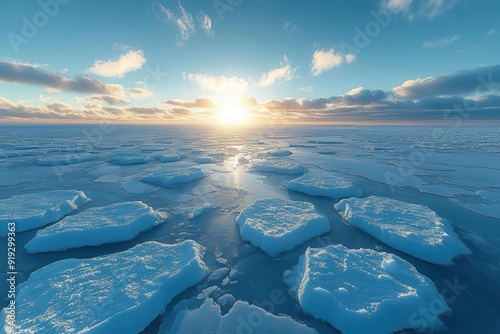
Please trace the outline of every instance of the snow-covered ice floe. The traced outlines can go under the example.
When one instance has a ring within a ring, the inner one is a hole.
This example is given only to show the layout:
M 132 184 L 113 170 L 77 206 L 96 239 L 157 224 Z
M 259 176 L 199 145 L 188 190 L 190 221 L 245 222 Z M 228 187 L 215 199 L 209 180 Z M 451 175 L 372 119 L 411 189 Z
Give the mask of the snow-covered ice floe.
M 162 212 L 157 211 L 140 201 L 130 202 L 119 203 L 103 207 L 94 207 L 75 215 L 64 218 L 60 221 L 44 229 L 37 232 L 35 237 L 27 243 L 25 247 L 28 253 L 32 253 L 56 251 L 72 248 L 87 246 L 95 246 L 108 243 L 130 240 L 137 236 L 141 232 L 147 230 L 165 221 L 167 214 Z
M 293 154 L 290 150 L 275 150 L 277 151 L 273 151 L 269 152 L 269 155 L 274 156 L 280 157 L 289 156 Z
M 359 188 L 354 187 L 352 183 L 346 180 L 339 174 L 335 173 L 315 172 L 309 171 L 308 173 L 296 179 L 289 181 L 287 188 L 291 190 L 304 193 L 313 196 L 323 196 L 332 198 L 353 197 L 358 197 L 362 196 L 362 192 Z
M 243 239 L 249 241 L 255 246 L 260 248 L 271 256 L 274 256 L 284 251 L 290 250 L 310 239 L 325 233 L 330 230 L 329 222 L 326 217 L 318 213 L 315 209 L 314 205 L 310 203 L 286 200 L 278 198 L 258 200 L 241 212 L 236 220 L 240 230 L 240 233 Z
M 118 153 L 111 156 L 108 161 L 113 164 L 118 165 L 124 165 L 143 164 L 148 162 L 148 157 L 141 154 L 129 152 L 127 153 Z
M 80 206 L 89 202 L 90 200 L 83 192 L 74 190 L 56 190 L 19 195 L 8 198 L 0 201 L 0 235 L 6 235 L 8 232 L 8 223 L 14 222 L 16 232 L 21 232 L 37 228 L 57 221 L 75 210 Z
M 165 163 L 170 162 L 176 162 L 181 160 L 184 156 L 184 155 L 171 154 L 167 154 L 161 153 L 163 154 L 159 154 L 155 155 L 155 158 L 161 162 Z
M 451 314 L 451 310 L 430 279 L 422 275 L 408 262 L 392 254 L 365 249 L 349 249 L 341 245 L 331 245 L 324 248 L 308 248 L 294 269 L 284 272 L 284 280 L 304 311 L 316 318 L 327 322 L 345 334 L 369 333 L 378 334 L 395 332 L 404 329 L 438 329 L 443 325 L 438 316 Z M 422 315 L 421 309 L 433 310 Z
M 426 206 L 419 205 L 377 196 L 371 196 L 367 198 L 354 198 L 344 199 L 334 206 L 350 224 L 363 230 L 383 242 L 396 249 L 428 262 L 441 265 L 450 265 L 455 257 L 472 253 L 454 231 L 451 225 Z
M 6 308 L 0 314 L 0 328 L 8 334 L 35 333 L 110 333 L 135 334 L 141 332 L 161 313 L 169 302 L 182 291 L 199 283 L 206 275 L 208 270 L 203 261 L 204 248 L 193 241 L 189 240 L 177 244 L 169 245 L 156 242 L 146 242 L 123 252 L 87 259 L 68 259 L 55 262 L 32 273 L 27 281 L 18 286 L 16 301 L 16 329 L 6 322 Z
M 252 167 L 252 171 L 259 172 L 271 173 L 284 174 L 291 174 L 289 175 L 302 174 L 304 171 L 304 167 L 296 162 L 288 159 L 271 159 L 255 163 Z
M 90 154 L 84 153 L 86 154 L 72 154 L 52 156 L 43 157 L 38 159 L 36 163 L 41 166 L 46 166 L 67 165 L 74 164 L 89 161 L 94 157 Z
M 149 174 L 142 178 L 142 181 L 148 183 L 160 186 L 168 186 L 177 184 L 190 182 L 204 177 L 205 175 L 201 169 L 192 167 L 193 168 L 177 167 L 162 167 L 153 171 Z
M 178 314 L 172 327 L 169 333 L 174 334 L 199 333 L 227 334 L 240 333 L 267 334 L 277 333 L 298 334 L 318 334 L 316 330 L 299 323 L 287 316 L 277 316 L 270 313 L 261 308 L 242 301 L 237 301 L 233 306 L 228 313 L 222 316 L 220 307 L 212 299 L 208 298 L 199 308 L 192 310 L 187 310 Z

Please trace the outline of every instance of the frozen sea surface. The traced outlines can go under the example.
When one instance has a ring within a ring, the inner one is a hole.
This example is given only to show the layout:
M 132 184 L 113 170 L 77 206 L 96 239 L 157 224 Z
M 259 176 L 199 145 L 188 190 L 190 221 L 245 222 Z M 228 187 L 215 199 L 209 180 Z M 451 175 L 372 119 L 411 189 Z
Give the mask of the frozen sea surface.
M 118 203 L 140 201 L 160 212 L 169 213 L 168 222 L 142 232 L 130 240 L 92 247 L 84 247 L 49 253 L 27 254 L 24 247 L 42 227 L 24 231 L 19 222 L 16 237 L 16 284 L 22 284 L 37 276 L 36 272 L 61 260 L 91 261 L 95 257 L 116 255 L 149 241 L 172 244 L 193 239 L 207 250 L 204 261 L 210 272 L 197 284 L 174 297 L 170 303 L 165 299 L 156 316 L 149 318 L 142 333 L 155 334 L 162 328 L 170 330 L 178 313 L 177 305 L 185 305 L 182 310 L 198 310 L 209 297 L 221 308 L 221 316 L 226 315 L 237 301 L 246 302 L 273 315 L 286 317 L 324 334 L 339 333 L 337 329 L 303 311 L 282 279 L 284 272 L 295 267 L 308 247 L 323 248 L 329 245 L 391 253 L 410 263 L 420 274 L 431 280 L 452 311 L 450 316 L 439 317 L 444 326 L 443 333 L 500 333 L 500 265 L 500 129 L 493 127 L 286 127 L 266 126 L 251 128 L 188 127 L 172 126 L 52 125 L 28 126 L 0 126 L 0 202 L 18 195 L 37 194 L 43 199 L 43 192 L 57 190 L 80 191 L 93 200 L 64 213 L 68 219 L 91 208 L 104 207 Z M 363 192 L 362 198 L 377 196 L 425 206 L 447 221 L 473 255 L 453 259 L 454 264 L 446 267 L 429 263 L 397 250 L 346 222 L 334 208 L 340 199 L 312 195 L 287 189 L 290 180 L 319 171 L 333 175 Z M 272 257 L 242 239 L 236 219 L 239 213 L 256 201 L 271 198 L 308 203 L 329 221 L 330 231 L 301 243 L 291 250 Z M 10 219 L 27 217 L 35 202 L 27 200 L 6 205 Z M 63 216 L 50 219 L 39 214 L 57 206 L 43 205 L 36 215 L 49 227 Z M 7 284 L 0 284 L 0 308 L 8 305 Z M 5 260 L 8 249 L 5 237 L 0 237 L 0 251 Z M 413 319 L 419 323 L 426 322 L 425 306 Z M 6 267 L 1 265 L 0 279 L 5 282 L 8 277 Z M 85 277 L 75 272 L 69 278 L 83 282 Z M 197 164 L 197 158 L 211 158 L 211 163 Z M 292 152 L 275 155 L 269 153 L 286 150 Z M 172 184 L 172 179 L 190 182 Z M 39 165 L 39 159 L 52 163 Z M 259 164 L 265 171 L 253 170 Z M 197 168 L 196 172 L 190 175 L 189 168 Z M 400 333 L 417 333 L 411 329 Z

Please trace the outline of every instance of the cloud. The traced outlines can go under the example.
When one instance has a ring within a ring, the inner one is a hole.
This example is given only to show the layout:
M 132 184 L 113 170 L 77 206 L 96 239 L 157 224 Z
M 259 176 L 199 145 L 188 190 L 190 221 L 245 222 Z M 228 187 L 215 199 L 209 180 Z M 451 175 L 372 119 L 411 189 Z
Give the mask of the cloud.
M 432 19 L 446 12 L 456 6 L 456 5 L 463 0 L 380 0 L 380 7 L 384 10 L 388 11 L 394 14 L 400 14 L 406 17 L 410 20 L 420 16 L 425 17 L 428 19 Z
M 282 62 L 280 62 L 280 67 L 269 71 L 269 72 L 262 74 L 258 84 L 261 87 L 266 87 L 272 85 L 278 81 L 289 81 L 293 78 L 297 68 L 293 68 L 290 61 L 286 55 L 285 55 Z
M 183 46 L 189 40 L 190 36 L 196 32 L 195 25 L 193 18 L 191 14 L 185 10 L 180 1 L 179 0 L 177 13 L 175 13 L 171 10 L 158 3 L 155 4 L 159 9 L 163 19 L 167 22 L 172 23 L 178 30 L 176 46 Z
M 387 93 L 381 90 L 370 90 L 363 87 L 360 87 L 353 89 L 346 94 L 342 98 L 341 103 L 348 105 L 369 105 L 373 103 L 379 102 L 387 98 Z
M 420 6 L 418 10 L 417 14 L 425 16 L 430 19 L 432 19 L 442 14 L 456 6 L 461 0 L 420 0 Z
M 380 4 L 381 6 L 384 10 L 389 11 L 395 14 L 404 14 L 409 12 L 411 4 L 412 4 L 413 0 L 382 0 Z
M 398 86 L 393 89 L 393 93 L 398 97 L 413 98 L 420 98 L 428 96 L 433 96 L 476 93 L 480 91 L 495 91 L 499 89 L 500 85 L 500 64 L 493 66 L 484 66 L 471 70 L 461 71 L 453 74 L 436 76 L 405 81 L 402 85 Z
M 102 106 L 106 104 L 107 105 L 126 105 L 130 103 L 129 101 L 124 99 L 120 97 L 107 95 L 97 95 L 93 96 L 90 96 L 81 98 L 77 97 L 77 101 L 82 103 L 85 107 L 89 108 L 93 108 Z
M 210 17 L 204 13 L 202 12 L 201 11 L 197 18 L 200 25 L 200 26 L 207 36 L 212 37 L 213 37 L 214 33 L 214 32 L 212 29 L 212 21 Z
M 212 99 L 204 98 L 198 98 L 193 102 L 189 101 L 177 100 L 166 100 L 162 102 L 163 104 L 170 105 L 178 107 L 187 108 L 199 108 L 212 109 L 215 107 L 215 103 Z
M 491 37 L 495 35 L 496 35 L 497 30 L 493 28 L 494 29 L 490 29 L 486 34 L 487 37 Z
M 154 95 L 149 89 L 145 88 L 130 88 L 132 89 L 127 89 L 127 92 L 130 96 L 135 97 L 150 97 Z
M 300 30 L 298 26 L 291 21 L 286 21 L 283 26 L 283 30 L 290 33 L 291 34 L 296 31 Z
M 218 93 L 244 93 L 248 89 L 249 83 L 244 79 L 239 78 L 235 76 L 231 77 L 221 76 L 212 76 L 205 74 L 188 74 L 186 77 L 191 81 L 197 84 L 201 89 Z
M 339 66 L 343 64 L 344 62 L 349 63 L 355 62 L 357 58 L 355 54 L 351 54 L 343 55 L 342 52 L 337 52 L 332 48 L 328 50 L 317 50 L 314 52 L 313 59 L 311 65 L 311 71 L 314 76 L 317 76 L 324 72 Z
M 13 60 L 0 60 L 0 81 L 11 83 L 40 86 L 44 87 L 46 91 L 55 92 L 71 92 L 87 94 L 122 95 L 124 91 L 122 85 L 112 84 L 108 84 L 83 76 L 68 77 L 61 73 L 48 69 L 42 65 L 18 62 Z
M 299 89 L 299 91 L 304 92 L 310 93 L 314 91 L 314 87 L 312 86 L 301 86 Z
M 125 54 L 121 55 L 119 59 L 115 61 L 111 60 L 105 61 L 95 61 L 93 66 L 89 70 L 89 72 L 105 77 L 117 77 L 122 78 L 126 73 L 140 69 L 146 62 L 146 58 L 145 58 L 142 50 L 137 50 L 135 51 L 131 50 Z
M 439 40 L 431 41 L 426 41 L 422 46 L 422 48 L 443 48 L 457 41 L 461 40 L 462 36 L 457 34 L 449 38 L 444 38 Z

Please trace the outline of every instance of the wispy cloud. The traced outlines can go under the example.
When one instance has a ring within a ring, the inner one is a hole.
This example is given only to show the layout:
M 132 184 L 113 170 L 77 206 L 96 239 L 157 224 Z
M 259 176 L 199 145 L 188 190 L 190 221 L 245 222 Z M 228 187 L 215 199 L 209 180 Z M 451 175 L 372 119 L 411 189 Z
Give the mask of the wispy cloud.
M 230 77 L 224 76 L 213 76 L 205 74 L 188 74 L 183 76 L 196 84 L 201 88 L 201 89 L 218 93 L 244 93 L 248 88 L 249 82 L 244 79 L 234 76 Z
M 213 100 L 208 98 L 197 98 L 194 102 L 181 100 L 175 99 L 177 100 L 166 100 L 162 102 L 163 104 L 170 105 L 178 107 L 187 108 L 199 108 L 212 109 L 216 106 Z
M 202 11 L 196 16 L 197 25 L 193 17 L 194 16 L 190 13 L 182 6 L 181 1 L 178 1 L 178 5 L 175 10 L 167 8 L 159 3 L 154 3 L 153 5 L 157 10 L 157 16 L 162 20 L 174 26 L 178 30 L 176 44 L 179 47 L 184 46 L 191 36 L 197 32 L 197 28 L 202 30 L 208 37 L 214 37 L 213 23 L 212 19 L 207 14 Z
M 295 32 L 296 31 L 300 30 L 300 29 L 296 24 L 291 21 L 286 21 L 283 26 L 283 30 L 291 34 Z
M 200 26 L 207 36 L 211 37 L 214 35 L 214 31 L 212 29 L 212 21 L 210 17 L 206 14 L 202 12 L 201 11 L 197 18 Z
M 289 59 L 285 54 L 282 62 L 280 62 L 280 67 L 272 70 L 266 73 L 263 73 L 259 81 L 258 85 L 261 87 L 266 87 L 274 84 L 279 81 L 290 81 L 294 77 L 297 67 L 293 68 Z
M 99 60 L 95 61 L 93 66 L 89 70 L 89 72 L 105 77 L 123 77 L 126 73 L 140 69 L 146 63 L 146 59 L 142 50 L 131 50 L 126 53 L 120 56 L 118 60 L 114 60 L 102 61 Z
M 46 91 L 53 92 L 73 92 L 85 94 L 123 95 L 124 91 L 122 85 L 112 84 L 107 84 L 94 79 L 83 76 L 68 77 L 61 73 L 49 69 L 44 66 L 37 64 L 24 63 L 12 60 L 0 60 L 0 81 L 18 84 L 32 85 L 44 87 Z
M 411 20 L 419 16 L 425 17 L 429 19 L 433 19 L 438 16 L 441 15 L 454 7 L 463 0 L 380 0 L 380 7 L 384 10 L 388 11 L 394 14 L 401 14 Z
M 490 37 L 496 35 L 497 31 L 497 30 L 493 28 L 494 29 L 490 29 L 486 34 L 486 36 Z
M 409 12 L 411 4 L 412 4 L 413 0 L 381 0 L 380 4 L 383 9 L 391 12 L 395 14 L 406 14 Z
M 451 44 L 460 40 L 461 40 L 462 36 L 457 34 L 449 38 L 444 38 L 439 40 L 431 41 L 427 41 L 423 43 L 422 48 L 427 48 L 425 49 L 432 48 L 443 48 Z
M 310 93 L 314 91 L 314 87 L 312 86 L 301 86 L 299 89 L 299 91 L 304 92 Z
M 311 71 L 314 76 L 317 76 L 324 72 L 339 66 L 343 64 L 344 62 L 349 63 L 355 62 L 357 58 L 355 54 L 350 54 L 344 55 L 341 51 L 338 52 L 332 48 L 328 50 L 317 50 L 314 52 L 313 59 L 311 65 Z
M 195 25 L 193 18 L 191 14 L 185 10 L 180 1 L 179 0 L 178 7 L 176 13 L 169 9 L 158 3 L 154 4 L 159 8 L 164 20 L 172 24 L 178 29 L 177 39 L 176 46 L 182 46 L 189 40 L 190 36 L 196 32 Z

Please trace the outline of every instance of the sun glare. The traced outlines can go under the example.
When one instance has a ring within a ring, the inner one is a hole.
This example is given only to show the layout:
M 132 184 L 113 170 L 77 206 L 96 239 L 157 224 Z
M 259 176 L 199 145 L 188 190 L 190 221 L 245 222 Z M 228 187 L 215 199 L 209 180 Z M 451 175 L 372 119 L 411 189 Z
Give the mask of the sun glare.
M 247 124 L 250 120 L 251 116 L 247 106 L 241 98 L 237 97 L 226 97 L 218 100 L 217 105 L 217 121 L 222 124 L 234 125 L 238 125 Z

